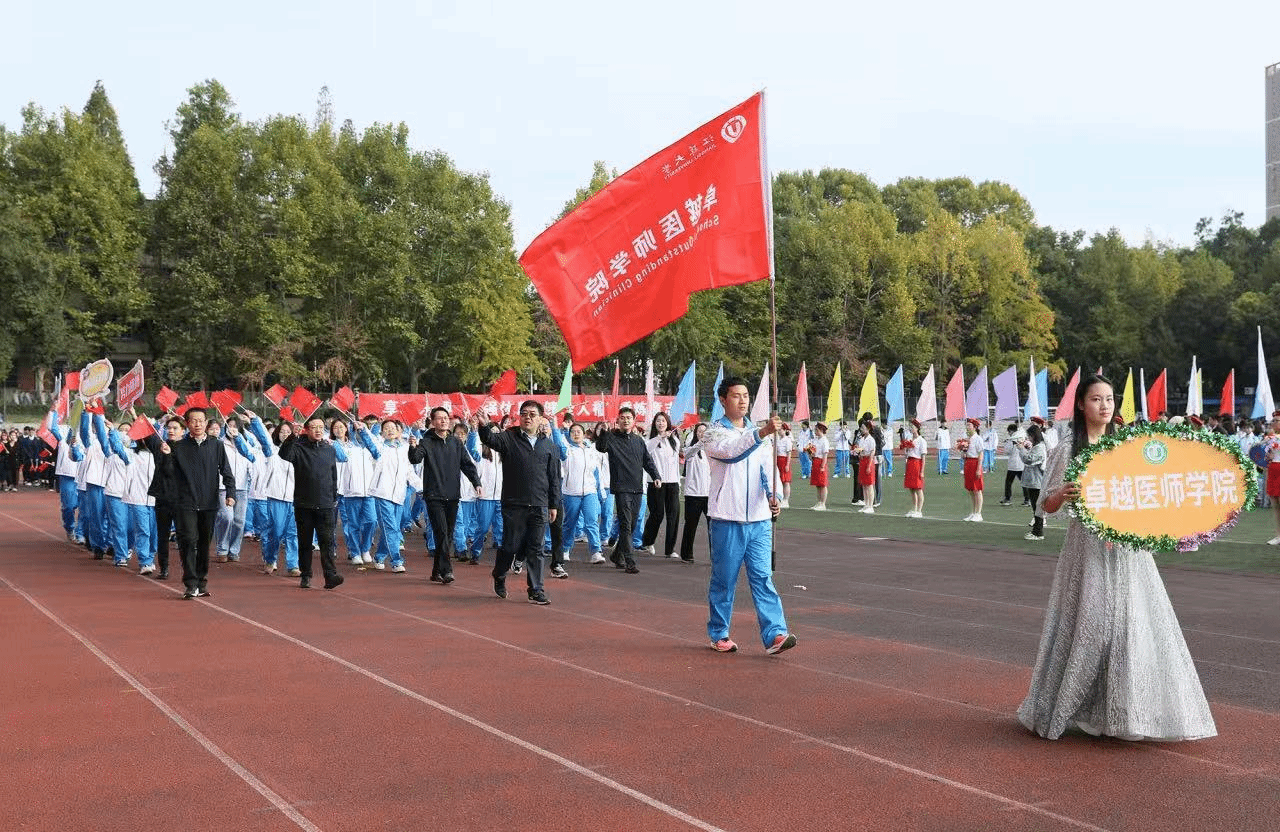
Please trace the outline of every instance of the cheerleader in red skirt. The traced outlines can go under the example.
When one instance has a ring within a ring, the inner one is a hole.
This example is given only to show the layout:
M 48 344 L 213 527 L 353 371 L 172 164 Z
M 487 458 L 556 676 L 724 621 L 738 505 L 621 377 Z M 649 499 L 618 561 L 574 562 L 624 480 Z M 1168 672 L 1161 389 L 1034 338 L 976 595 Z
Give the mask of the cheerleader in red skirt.
M 825 511 L 828 488 L 827 457 L 830 447 L 828 439 L 826 438 L 827 428 L 825 424 L 818 423 L 815 428 L 814 435 L 808 447 L 811 458 L 811 470 L 810 483 L 817 489 L 817 502 L 812 508 L 816 511 Z
M 781 508 L 788 508 L 791 489 L 792 475 L 790 465 L 792 451 L 794 447 L 794 440 L 786 423 L 784 423 L 782 431 L 774 436 L 776 452 L 776 459 L 782 491 Z
M 966 434 L 964 453 L 964 487 L 970 493 L 973 511 L 963 520 L 973 522 L 982 522 L 983 492 L 984 483 L 981 465 L 981 458 L 983 451 L 983 442 L 977 435 L 982 423 L 976 419 L 968 419 L 965 424 Z
M 923 459 L 927 449 L 926 441 L 920 432 L 922 423 L 913 418 L 904 430 L 900 447 L 906 457 L 906 471 L 904 479 L 904 487 L 912 494 L 913 508 L 906 513 L 906 517 L 921 518 L 924 498 Z
M 1266 478 L 1266 494 L 1271 500 L 1276 530 L 1276 536 L 1267 541 L 1268 545 L 1280 545 L 1280 409 L 1272 413 L 1271 429 L 1262 443 L 1266 450 L 1268 464 Z
M 857 467 L 858 483 L 864 496 L 865 505 L 858 512 L 874 515 L 874 490 L 876 474 L 877 456 L 874 437 L 871 432 L 872 424 L 869 419 L 859 422 L 859 433 L 856 445 L 858 462 Z

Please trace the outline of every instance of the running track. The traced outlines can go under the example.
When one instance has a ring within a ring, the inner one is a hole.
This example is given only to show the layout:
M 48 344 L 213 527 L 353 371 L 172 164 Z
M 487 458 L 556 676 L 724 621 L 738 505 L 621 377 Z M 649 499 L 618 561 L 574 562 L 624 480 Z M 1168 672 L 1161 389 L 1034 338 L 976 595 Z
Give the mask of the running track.
M 487 567 L 460 566 L 450 588 L 428 583 L 429 564 L 416 555 L 407 574 L 350 571 L 340 591 L 298 590 L 295 579 L 262 576 L 252 565 L 258 547 L 247 542 L 241 564 L 213 565 L 209 601 L 179 601 L 180 581 L 156 582 L 96 560 L 62 540 L 53 494 L 25 490 L 0 498 L 0 703 L 0 829 L 7 830 L 636 830 L 1276 830 L 1280 823 L 1280 580 L 1169 569 L 1163 573 L 1215 712 L 1221 737 L 1192 744 L 1132 744 L 1076 736 L 1050 743 L 1028 734 L 1012 717 L 1028 683 L 1054 560 L 1015 553 L 782 531 L 776 580 L 800 646 L 779 657 L 764 656 L 744 587 L 740 585 L 734 655 L 714 654 L 705 641 L 706 566 L 643 557 L 638 577 L 573 561 L 570 580 L 549 582 L 552 607 L 528 606 L 515 575 L 507 602 L 493 597 Z

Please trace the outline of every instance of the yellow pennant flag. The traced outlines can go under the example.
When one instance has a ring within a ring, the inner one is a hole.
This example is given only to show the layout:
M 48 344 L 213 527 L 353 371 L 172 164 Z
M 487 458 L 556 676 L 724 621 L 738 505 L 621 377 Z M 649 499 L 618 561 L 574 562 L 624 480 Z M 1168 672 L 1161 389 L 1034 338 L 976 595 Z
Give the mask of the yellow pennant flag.
M 843 400 L 840 365 L 837 364 L 829 392 L 824 420 L 829 424 L 835 423 L 843 419 Z
M 1125 388 L 1123 394 L 1119 413 L 1126 425 L 1131 424 L 1136 420 L 1136 412 L 1134 390 L 1134 381 L 1131 367 L 1128 374 Z
M 879 421 L 880 414 L 879 405 L 879 394 L 875 362 L 873 362 L 870 366 L 862 388 L 860 396 L 858 418 L 862 419 L 862 415 L 869 412 L 875 420 Z

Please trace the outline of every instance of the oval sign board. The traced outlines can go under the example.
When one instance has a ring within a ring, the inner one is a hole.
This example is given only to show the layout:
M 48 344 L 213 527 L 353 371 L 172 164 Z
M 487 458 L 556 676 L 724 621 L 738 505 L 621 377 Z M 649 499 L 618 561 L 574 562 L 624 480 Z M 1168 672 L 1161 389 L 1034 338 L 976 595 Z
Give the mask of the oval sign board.
M 79 392 L 81 398 L 87 401 L 103 396 L 110 389 L 114 374 L 114 369 L 110 361 L 106 359 L 101 359 L 88 365 L 81 371 Z
M 1097 530 L 1102 538 L 1135 543 L 1146 549 L 1171 550 L 1209 541 L 1231 526 L 1256 492 L 1256 475 L 1237 450 L 1228 449 L 1225 437 L 1217 437 L 1202 429 L 1136 425 L 1108 438 L 1109 447 L 1090 453 L 1076 479 L 1082 491 L 1076 503 L 1077 513 L 1103 527 Z

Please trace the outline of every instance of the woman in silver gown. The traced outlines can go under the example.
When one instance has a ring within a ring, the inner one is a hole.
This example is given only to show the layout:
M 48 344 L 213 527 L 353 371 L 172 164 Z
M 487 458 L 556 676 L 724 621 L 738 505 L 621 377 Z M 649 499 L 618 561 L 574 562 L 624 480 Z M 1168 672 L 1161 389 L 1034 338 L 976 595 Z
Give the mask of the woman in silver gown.
M 1151 553 L 1102 541 L 1072 517 L 1055 572 L 1037 658 L 1028 695 L 1017 712 L 1020 722 L 1044 738 L 1057 739 L 1069 728 L 1129 740 L 1190 740 L 1216 736 L 1216 727 L 1176 617 Z M 1078 483 L 1064 483 L 1064 472 L 1076 450 L 1110 432 L 1115 404 L 1112 384 L 1100 375 L 1081 379 L 1074 402 L 1072 439 L 1062 441 L 1049 457 L 1040 506 L 1048 514 L 1055 513 L 1080 494 Z

